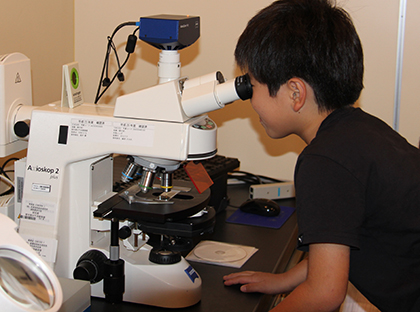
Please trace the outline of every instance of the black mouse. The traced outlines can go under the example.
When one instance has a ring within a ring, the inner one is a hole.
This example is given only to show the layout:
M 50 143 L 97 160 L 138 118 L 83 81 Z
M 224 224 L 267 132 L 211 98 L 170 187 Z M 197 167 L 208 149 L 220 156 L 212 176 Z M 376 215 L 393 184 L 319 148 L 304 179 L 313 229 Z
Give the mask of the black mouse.
M 252 199 L 249 199 L 243 203 L 240 207 L 241 211 L 248 213 L 255 214 L 263 216 L 272 217 L 279 215 L 280 211 L 281 211 L 280 207 L 277 203 L 272 200 L 263 198 L 256 198 Z

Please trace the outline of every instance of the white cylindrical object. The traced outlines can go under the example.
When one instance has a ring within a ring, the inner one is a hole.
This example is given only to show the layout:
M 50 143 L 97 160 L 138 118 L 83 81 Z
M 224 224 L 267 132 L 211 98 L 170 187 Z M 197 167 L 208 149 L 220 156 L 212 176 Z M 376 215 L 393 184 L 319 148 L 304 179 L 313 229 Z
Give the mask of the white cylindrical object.
M 24 120 L 30 120 L 32 115 L 33 110 L 38 108 L 35 106 L 33 106 L 21 105 L 16 108 L 14 116 L 13 123 Z
M 214 93 L 216 81 L 212 81 L 207 83 L 195 86 L 195 87 L 184 89 L 182 99 L 182 107 L 185 114 L 189 117 L 193 117 L 215 110 L 225 107 L 222 103 L 218 103 Z
M 219 79 L 221 74 L 218 71 L 210 74 L 185 81 L 182 99 L 182 107 L 185 113 L 188 117 L 192 117 L 222 108 L 227 104 L 239 99 L 240 98 L 236 90 L 235 79 L 230 80 L 222 83 Z
M 217 149 L 217 126 L 207 115 L 203 115 L 202 120 L 191 127 L 189 135 L 189 141 L 188 160 L 199 160 L 206 159 L 212 157 L 216 153 Z
M 174 80 L 178 79 L 180 76 L 181 67 L 180 58 L 179 52 L 175 50 L 162 50 L 159 56 L 158 71 L 159 83 L 163 83 Z
M 29 135 L 24 138 L 20 137 L 19 137 L 14 133 L 13 129 L 15 124 L 20 121 L 31 121 L 32 111 L 38 107 L 35 106 L 19 105 L 12 114 L 13 118 L 11 121 L 11 128 L 12 138 L 14 139 L 18 139 L 22 140 L 23 139 L 27 140 L 29 137 Z
M 209 82 L 219 81 L 218 78 L 222 78 L 224 80 L 223 76 L 220 72 L 216 71 L 202 76 L 186 80 L 184 83 L 184 89 L 187 89 L 198 86 L 198 85 L 205 84 Z
M 235 79 L 232 79 L 220 84 L 216 85 L 215 90 L 215 95 L 219 102 L 225 104 L 227 104 L 237 100 L 240 98 L 237 93 L 235 85 Z

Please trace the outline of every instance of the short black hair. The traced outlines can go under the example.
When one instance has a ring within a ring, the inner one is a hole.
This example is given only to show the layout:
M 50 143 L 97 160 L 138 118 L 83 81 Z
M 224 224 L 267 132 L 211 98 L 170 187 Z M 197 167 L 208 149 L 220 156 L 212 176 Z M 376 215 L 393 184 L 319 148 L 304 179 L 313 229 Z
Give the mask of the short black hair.
M 236 62 L 243 71 L 248 71 L 259 82 L 267 85 L 271 96 L 275 96 L 281 85 L 295 77 L 303 79 L 313 88 L 318 106 L 321 111 L 331 111 L 338 108 L 354 104 L 358 99 L 363 88 L 363 51 L 359 37 L 348 13 L 328 0 L 278 0 L 256 14 L 250 21 L 238 41 L 235 51 Z

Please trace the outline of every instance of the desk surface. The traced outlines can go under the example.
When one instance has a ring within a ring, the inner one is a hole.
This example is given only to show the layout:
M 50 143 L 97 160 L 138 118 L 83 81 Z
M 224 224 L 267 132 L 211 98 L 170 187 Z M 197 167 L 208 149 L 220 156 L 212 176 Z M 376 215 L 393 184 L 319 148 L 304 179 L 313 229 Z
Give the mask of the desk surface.
M 273 229 L 228 223 L 224 222 L 236 209 L 241 203 L 247 199 L 248 190 L 247 186 L 228 186 L 228 193 L 232 207 L 229 206 L 226 210 L 217 215 L 216 224 L 212 234 L 203 238 L 212 240 L 257 247 L 258 251 L 239 269 L 193 262 L 189 262 L 202 278 L 202 300 L 194 306 L 182 309 L 182 311 L 193 312 L 236 311 L 266 311 L 270 306 L 273 297 L 259 294 L 245 294 L 240 292 L 239 287 L 235 286 L 228 287 L 224 286 L 222 277 L 227 274 L 238 271 L 249 270 L 269 272 L 283 272 L 295 248 L 297 235 L 296 212 L 292 215 L 280 229 Z M 113 305 L 106 303 L 104 299 L 92 298 L 91 311 L 117 311 L 121 312 L 138 311 L 168 311 L 168 309 L 128 303 L 124 303 Z M 294 206 L 294 200 L 283 200 L 278 202 L 284 206 Z

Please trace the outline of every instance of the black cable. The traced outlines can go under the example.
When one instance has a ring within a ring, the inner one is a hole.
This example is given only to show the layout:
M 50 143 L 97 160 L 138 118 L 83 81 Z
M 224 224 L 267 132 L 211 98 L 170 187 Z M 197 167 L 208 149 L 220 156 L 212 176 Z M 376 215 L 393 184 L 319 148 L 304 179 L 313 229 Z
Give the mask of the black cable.
M 104 79 L 102 79 L 104 77 L 101 77 L 102 80 L 102 86 L 106 87 L 107 86 L 110 84 L 110 80 L 108 76 L 109 68 L 109 58 L 110 48 L 108 44 L 107 49 L 107 56 L 105 64 L 106 75 Z
M 6 178 L 10 180 L 10 178 L 7 174 L 5 170 L 4 170 L 2 166 L 0 169 L 0 174 L 4 175 Z
M 262 184 L 262 181 L 257 175 L 242 171 L 235 171 L 231 173 L 230 173 L 228 178 L 231 179 L 233 178 L 244 182 L 246 183 L 255 184 Z
M 230 173 L 229 174 L 228 179 L 236 179 L 245 183 L 252 184 L 265 184 L 275 182 L 282 182 L 284 181 L 280 180 L 269 177 L 258 175 L 243 171 L 234 171 Z M 263 181 L 267 180 L 271 182 L 269 182 Z
M 102 69 L 101 76 L 99 82 L 97 91 L 94 103 L 96 104 L 104 93 L 109 87 L 111 85 L 115 78 L 121 70 L 125 65 L 126 64 L 131 53 L 128 53 L 127 56 L 126 60 L 117 72 L 117 73 L 107 86 L 105 86 L 105 90 L 101 93 L 102 82 L 103 82 L 105 70 L 108 72 L 109 57 L 110 51 L 113 47 L 115 48 L 115 45 L 113 43 L 113 38 L 118 31 L 122 28 L 126 26 L 135 26 L 138 24 L 135 22 L 126 22 L 117 26 L 110 37 L 108 37 L 108 41 L 106 54 L 104 62 Z M 118 57 L 116 49 L 115 49 L 114 49 L 117 59 L 119 61 Z M 133 34 L 137 31 L 138 27 L 137 27 Z
M 12 185 L 11 187 L 2 193 L 1 192 L 0 196 L 6 195 L 14 191 L 14 187 Z M 0 167 L 0 174 L 7 178 L 9 180 L 11 180 L 9 176 L 8 176 L 6 172 L 3 168 L 4 167 Z M 9 185 L 9 183 L 4 181 L 2 180 L 4 179 L 0 179 L 0 181 L 1 181 Z
M 258 176 L 263 180 L 268 180 L 271 182 L 267 182 L 263 181 L 263 184 L 271 183 L 276 182 L 274 183 L 286 182 L 283 180 L 281 180 L 265 176 L 259 175 Z
M 0 194 L 0 196 L 2 196 L 10 194 L 14 192 L 14 187 L 10 187 L 10 188 Z
M 111 47 L 114 52 L 117 63 L 118 68 L 119 68 L 118 72 L 121 72 L 121 68 L 122 68 L 120 64 L 119 57 L 114 43 L 111 40 L 110 45 Z M 109 59 L 108 62 L 109 64 Z
M 97 98 L 96 102 L 95 100 L 95 105 L 103 95 L 109 88 L 112 84 L 117 76 L 119 72 L 116 72 L 113 77 L 110 81 L 109 85 L 105 87 L 105 89 L 101 92 Z M 129 56 L 128 54 L 122 66 L 120 67 L 123 68 L 126 64 L 128 60 Z
M 0 174 L 4 175 L 7 179 L 11 180 L 7 173 L 5 169 L 8 163 L 12 161 L 16 161 L 20 159 L 17 158 L 10 158 L 6 160 L 0 168 Z M 0 196 L 6 195 L 14 192 L 14 188 L 12 185 L 10 188 L 5 191 L 1 193 L 0 192 Z M 8 171 L 12 172 L 15 170 L 10 170 Z
M 105 87 L 105 88 L 99 96 L 98 99 L 99 100 L 102 96 L 108 89 L 118 75 L 119 72 L 117 71 L 114 75 L 108 86 Z M 134 47 L 132 47 L 132 48 L 128 50 L 132 52 L 128 52 L 127 49 L 126 47 L 127 54 L 128 53 L 124 62 L 121 67 L 121 69 L 124 68 L 124 67 L 128 61 L 130 54 L 134 51 Z M 132 35 L 134 36 L 135 32 L 140 28 L 136 28 L 133 33 Z
M 20 159 L 17 158 L 9 158 L 9 159 L 5 161 L 3 165 L 0 167 L 3 169 L 4 171 L 4 169 L 9 162 L 12 161 L 16 161 Z

